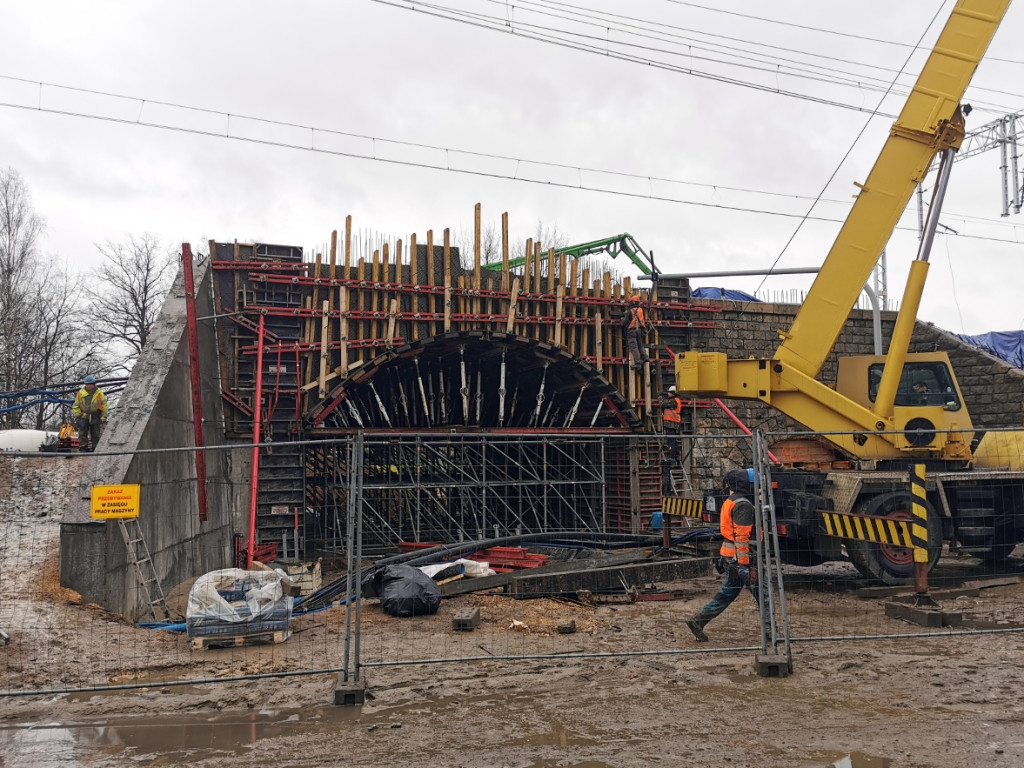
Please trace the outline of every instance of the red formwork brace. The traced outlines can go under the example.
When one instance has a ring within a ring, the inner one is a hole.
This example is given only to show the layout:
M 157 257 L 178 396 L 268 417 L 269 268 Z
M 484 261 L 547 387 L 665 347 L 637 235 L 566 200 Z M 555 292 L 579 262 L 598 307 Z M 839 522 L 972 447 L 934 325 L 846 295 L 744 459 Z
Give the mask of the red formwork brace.
M 182 256 L 187 322 L 187 331 L 189 355 L 195 451 L 195 461 L 197 477 L 198 510 L 200 522 L 206 522 L 208 518 L 208 507 L 202 401 L 198 347 L 197 318 L 195 302 L 195 294 L 190 244 L 182 243 Z
M 253 438 L 251 480 L 251 491 L 248 542 L 246 556 L 246 568 L 251 567 L 254 557 L 256 529 L 259 451 L 261 423 L 262 377 L 264 328 L 265 320 L 264 315 L 260 314 L 258 322 L 257 340 L 258 344 L 256 370 L 253 424 Z

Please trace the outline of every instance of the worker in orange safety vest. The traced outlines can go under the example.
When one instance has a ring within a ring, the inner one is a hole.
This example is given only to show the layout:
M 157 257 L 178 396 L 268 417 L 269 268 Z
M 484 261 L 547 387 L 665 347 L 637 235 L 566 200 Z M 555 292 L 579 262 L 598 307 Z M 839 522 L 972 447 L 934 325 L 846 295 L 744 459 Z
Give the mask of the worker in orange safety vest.
M 680 445 L 680 438 L 682 430 L 681 419 L 682 399 L 677 396 L 675 385 L 669 387 L 661 399 L 663 426 L 666 437 L 668 457 L 672 460 L 678 460 L 681 454 Z
M 753 505 L 744 494 L 749 494 L 753 488 L 748 470 L 731 470 L 726 475 L 726 482 L 731 493 L 721 508 L 719 525 L 723 539 L 718 566 L 725 578 L 719 592 L 690 619 L 685 622 L 698 642 L 707 642 L 708 638 L 704 631 L 705 626 L 727 608 L 746 587 L 754 597 L 755 602 L 759 603 L 756 558 L 752 560 L 751 547 L 754 536 L 755 512 Z
M 632 360 L 631 367 L 635 369 L 640 369 L 644 363 L 649 361 L 645 340 L 645 335 L 649 325 L 639 294 L 633 294 L 628 301 L 627 312 L 623 319 L 623 325 L 626 331 L 628 349 Z

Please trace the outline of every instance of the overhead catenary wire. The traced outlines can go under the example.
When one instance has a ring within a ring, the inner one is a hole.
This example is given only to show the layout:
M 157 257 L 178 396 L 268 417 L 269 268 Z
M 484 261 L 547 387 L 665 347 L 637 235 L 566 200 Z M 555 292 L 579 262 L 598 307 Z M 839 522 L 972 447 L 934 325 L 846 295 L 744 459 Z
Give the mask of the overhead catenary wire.
M 765 61 L 766 67 L 756 67 L 733 61 L 693 56 L 692 45 L 687 45 L 687 50 L 671 51 L 630 43 L 625 40 L 612 40 L 610 36 L 589 35 L 521 20 L 509 21 L 506 17 L 416 0 L 368 0 L 374 3 L 485 29 L 496 31 L 550 44 L 692 76 L 862 112 L 870 111 L 862 106 L 770 85 L 695 69 L 690 65 L 676 65 L 630 51 L 705 59 L 710 63 L 745 68 L 771 75 L 781 74 L 798 79 L 815 80 L 832 85 L 839 85 L 895 95 L 907 94 L 876 79 L 874 85 L 849 72 L 850 81 L 824 77 L 824 70 L 816 75 L 794 71 L 782 71 L 783 60 Z M 976 109 L 1001 113 L 1013 110 L 1005 106 L 975 101 Z M 626 35 L 640 35 L 621 28 L 614 29 Z M 505 6 L 501 0 L 481 0 L 487 2 Z M 891 118 L 895 116 L 875 109 L 877 114 Z M 612 27 L 606 23 L 599 25 L 610 32 Z M 515 6 L 521 10 L 530 0 Z M 1024 96 L 1003 93 L 1020 99 Z M 913 50 L 921 50 L 919 42 Z M 981 90 L 981 86 L 975 86 L 975 92 Z M 656 22 L 643 22 L 655 26 Z
M 784 199 L 835 203 L 848 206 L 847 202 L 823 198 L 712 184 L 525 158 L 394 139 L 294 123 L 282 120 L 239 114 L 141 97 L 33 80 L 0 74 L 0 78 L 39 86 L 39 99 L 33 105 L 0 100 L 3 107 L 223 139 L 402 166 L 533 184 L 549 187 L 610 194 L 623 197 L 695 206 L 703 208 L 829 223 L 842 223 L 842 217 L 819 216 L 747 206 L 709 202 L 653 192 L 654 186 L 687 186 L 716 192 L 725 191 Z M 110 115 L 54 108 L 42 105 L 46 88 L 66 90 L 85 95 L 93 95 L 222 117 L 225 121 L 224 132 L 141 119 L 141 113 L 132 119 Z M 231 133 L 243 129 L 242 121 L 293 129 L 303 137 L 301 142 L 265 139 Z M 391 146 L 444 153 L 446 163 L 421 162 L 382 156 L 381 147 Z M 316 146 L 316 137 L 320 134 L 364 141 L 371 151 L 347 151 Z M 574 172 L 580 180 L 574 184 L 551 178 L 529 178 L 519 175 L 517 168 L 527 164 L 537 169 Z M 458 166 L 456 161 L 460 158 L 507 161 L 513 170 L 509 173 Z M 615 180 L 647 182 L 652 186 L 647 193 L 604 187 L 596 182 L 603 177 Z M 947 235 L 982 241 L 1020 244 L 1024 237 L 1003 238 L 964 234 L 946 233 Z M 976 219 L 995 226 L 1017 226 L 995 220 Z M 899 227 L 897 230 L 916 231 L 916 227 Z M 584 176 L 591 180 L 584 184 Z M 954 212 L 947 217 L 958 217 Z M 307 138 L 313 136 L 312 144 Z

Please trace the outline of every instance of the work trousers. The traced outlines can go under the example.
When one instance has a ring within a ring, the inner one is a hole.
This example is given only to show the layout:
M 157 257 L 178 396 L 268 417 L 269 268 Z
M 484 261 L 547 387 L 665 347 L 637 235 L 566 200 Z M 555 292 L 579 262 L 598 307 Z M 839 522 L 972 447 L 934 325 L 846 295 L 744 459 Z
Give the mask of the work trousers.
M 733 565 L 727 568 L 724 581 L 718 593 L 706 604 L 700 610 L 693 618 L 705 625 L 726 610 L 739 595 L 746 586 L 756 603 L 759 604 L 759 583 L 751 583 L 749 576 L 749 570 L 745 568 L 742 575 L 739 568 Z
M 644 342 L 644 330 L 640 328 L 627 329 L 627 342 L 633 365 L 639 367 L 642 363 L 650 361 Z
M 101 437 L 104 425 L 97 413 L 91 417 L 87 415 L 78 418 L 76 422 L 76 428 L 78 435 L 80 451 L 94 451 Z
M 681 426 L 680 422 L 674 421 L 664 421 L 663 426 L 666 437 L 666 448 L 669 459 L 674 460 L 678 460 L 681 456 Z

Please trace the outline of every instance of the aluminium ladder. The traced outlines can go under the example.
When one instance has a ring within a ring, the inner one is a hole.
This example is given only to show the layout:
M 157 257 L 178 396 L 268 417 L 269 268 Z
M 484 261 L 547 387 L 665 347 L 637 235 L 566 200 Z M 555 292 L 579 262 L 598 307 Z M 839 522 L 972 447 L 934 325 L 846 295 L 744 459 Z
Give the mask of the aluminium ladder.
M 171 617 L 162 587 L 158 578 L 137 518 L 118 519 L 118 523 L 126 548 L 128 560 L 134 567 L 147 603 L 153 616 L 156 621 L 169 621 Z

